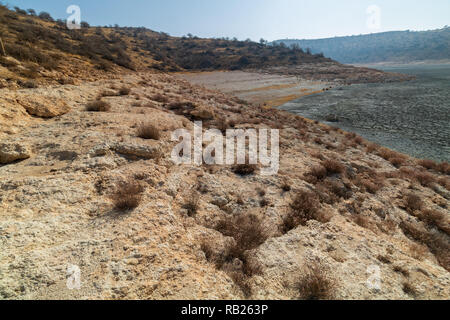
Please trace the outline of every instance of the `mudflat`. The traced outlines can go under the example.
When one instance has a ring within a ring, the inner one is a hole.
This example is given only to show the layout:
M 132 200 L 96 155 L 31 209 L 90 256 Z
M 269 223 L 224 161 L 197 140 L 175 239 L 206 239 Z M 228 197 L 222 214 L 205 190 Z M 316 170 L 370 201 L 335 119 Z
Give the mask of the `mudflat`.
M 295 76 L 280 75 L 261 72 L 235 71 L 214 71 L 216 72 L 185 73 L 179 74 L 180 77 L 194 84 L 203 86 L 209 89 L 217 90 L 234 95 L 251 103 L 261 104 L 273 107 L 278 106 L 306 95 L 321 92 L 334 86 L 332 82 L 317 80 L 305 80 Z

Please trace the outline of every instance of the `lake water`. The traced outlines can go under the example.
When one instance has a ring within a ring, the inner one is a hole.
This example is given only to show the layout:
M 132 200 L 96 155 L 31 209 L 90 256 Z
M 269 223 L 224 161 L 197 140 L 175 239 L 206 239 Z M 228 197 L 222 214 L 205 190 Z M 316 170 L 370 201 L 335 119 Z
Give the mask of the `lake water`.
M 282 109 L 350 131 L 355 132 L 369 140 L 415 157 L 432 159 L 438 161 L 450 161 L 450 65 L 412 65 L 393 67 L 377 67 L 383 70 L 415 75 L 418 80 L 398 83 L 362 84 L 342 87 L 319 94 L 304 97 L 283 105 Z M 334 118 L 337 122 L 328 122 Z

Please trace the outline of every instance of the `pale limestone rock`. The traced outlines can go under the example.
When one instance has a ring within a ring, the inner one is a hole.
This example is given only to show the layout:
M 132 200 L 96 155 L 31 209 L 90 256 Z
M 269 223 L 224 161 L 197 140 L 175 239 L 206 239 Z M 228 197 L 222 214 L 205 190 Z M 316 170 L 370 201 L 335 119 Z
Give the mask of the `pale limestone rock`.
M 40 117 L 45 118 L 51 118 L 65 114 L 69 112 L 70 108 L 64 100 L 56 98 L 41 96 L 31 95 L 29 96 L 21 97 L 17 99 L 17 102 L 24 107 L 29 114 Z
M 11 142 L 9 143 L 0 143 L 0 164 L 6 164 L 14 162 L 14 161 L 26 159 L 30 157 L 31 156 L 31 152 L 28 146 L 18 143 Z
M 160 148 L 156 145 L 152 146 L 146 145 L 140 145 L 133 143 L 118 143 L 114 145 L 113 144 L 112 149 L 116 152 L 128 156 L 132 156 L 140 158 L 148 159 L 152 159 L 157 158 L 160 153 Z

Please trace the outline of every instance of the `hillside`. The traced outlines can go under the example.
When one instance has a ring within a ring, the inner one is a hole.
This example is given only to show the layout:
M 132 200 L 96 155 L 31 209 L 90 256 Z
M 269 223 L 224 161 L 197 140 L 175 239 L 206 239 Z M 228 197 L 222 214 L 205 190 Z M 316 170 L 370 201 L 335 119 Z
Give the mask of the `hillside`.
M 346 83 L 352 83 L 405 80 L 405 77 L 372 69 L 363 69 L 343 65 L 319 55 L 308 54 L 299 48 L 289 48 L 282 46 L 271 46 L 264 43 L 221 39 L 202 39 L 195 37 L 173 37 L 144 28 L 110 27 L 92 27 L 83 22 L 80 30 L 69 30 L 62 20 L 55 21 L 46 13 L 38 14 L 18 9 L 13 11 L 4 6 L 0 6 L 0 37 L 3 41 L 5 52 L 0 49 L 0 87 L 21 87 L 30 88 L 45 84 L 66 84 L 75 83 L 79 80 L 95 80 L 116 77 L 120 74 L 138 71 L 176 72 L 183 71 L 238 70 L 251 69 L 267 72 L 284 73 L 288 72 L 307 79 L 322 80 L 326 81 L 340 79 Z
M 194 37 L 172 37 L 164 33 L 158 33 L 145 28 L 91 27 L 85 22 L 80 30 L 69 30 L 63 21 L 55 21 L 48 15 L 42 13 L 38 16 L 19 9 L 15 13 L 4 6 L 0 6 L 0 33 L 6 52 L 0 52 L 0 74 L 5 80 L 27 82 L 31 85 L 30 80 L 48 80 L 55 79 L 63 83 L 71 78 L 96 79 L 109 72 L 118 72 L 151 70 L 166 71 L 205 70 L 234 70 L 246 68 L 303 63 L 312 63 L 331 60 L 321 57 L 307 54 L 302 51 L 279 47 L 272 47 L 248 41 L 238 41 L 218 39 L 202 39 Z
M 296 45 L 305 49 L 309 48 L 311 52 L 316 54 L 323 53 L 324 55 L 342 63 L 369 63 L 388 62 L 403 63 L 420 61 L 441 60 L 450 60 L 450 27 L 443 27 L 445 28 L 435 30 L 415 32 L 416 31 L 398 31 L 355 36 L 329 38 L 314 40 L 296 40 L 286 39 L 277 41 L 274 43 L 283 43 L 290 47 Z

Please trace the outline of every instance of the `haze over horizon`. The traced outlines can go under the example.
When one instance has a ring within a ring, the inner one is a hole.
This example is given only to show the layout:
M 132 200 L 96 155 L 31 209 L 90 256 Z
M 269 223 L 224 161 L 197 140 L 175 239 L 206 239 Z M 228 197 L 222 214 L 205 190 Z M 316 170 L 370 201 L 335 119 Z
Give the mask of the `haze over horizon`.
M 180 0 L 134 0 L 125 2 L 118 0 L 105 1 L 69 0 L 43 0 L 38 2 L 30 0 L 6 0 L 2 1 L 12 7 L 17 6 L 23 9 L 33 8 L 38 12 L 47 11 L 56 19 L 65 19 L 70 15 L 65 12 L 69 5 L 78 5 L 81 9 L 81 19 L 93 25 L 143 26 L 156 31 L 163 31 L 175 36 L 182 36 L 190 33 L 203 38 L 234 37 L 243 40 L 248 38 L 257 41 L 261 38 L 271 41 L 281 39 L 314 39 L 405 30 L 421 31 L 441 28 L 449 24 L 450 0 L 436 0 L 431 2 L 400 0 L 394 2 L 386 0 L 346 0 L 343 4 L 330 0 L 324 0 L 319 3 L 303 0 L 280 0 L 276 2 L 268 0 L 248 0 L 244 2 L 236 0 L 220 1 L 193 0 L 188 2 Z

